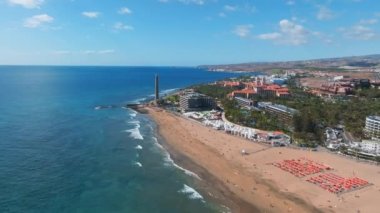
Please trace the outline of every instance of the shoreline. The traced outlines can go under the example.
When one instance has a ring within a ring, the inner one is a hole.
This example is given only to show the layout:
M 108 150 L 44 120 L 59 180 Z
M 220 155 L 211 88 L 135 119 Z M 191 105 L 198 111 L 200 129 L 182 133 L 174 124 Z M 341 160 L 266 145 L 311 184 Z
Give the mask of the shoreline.
M 210 192 L 216 196 L 207 196 L 218 203 L 225 204 L 234 212 L 362 212 L 375 212 L 380 206 L 375 198 L 380 197 L 380 166 L 361 163 L 326 152 L 317 152 L 279 147 L 268 148 L 261 144 L 256 143 L 209 128 L 195 121 L 175 115 L 160 108 L 152 107 L 146 107 L 148 114 L 157 125 L 157 130 L 164 146 L 170 154 L 175 163 L 194 172 L 201 177 L 203 181 L 198 181 L 201 191 L 206 194 Z M 343 177 L 358 177 L 367 180 L 371 185 L 364 188 L 338 195 L 329 192 L 316 185 L 310 183 L 305 180 L 313 175 L 302 178 L 296 177 L 274 166 L 273 163 L 289 159 L 296 159 L 299 158 L 307 158 L 314 161 L 327 164 L 334 168 L 332 172 Z M 242 148 L 248 151 L 249 155 L 241 155 Z
M 162 143 L 160 143 L 163 147 L 170 155 L 170 157 L 174 162 L 176 164 L 182 168 L 188 170 L 198 176 L 196 177 L 190 177 L 197 186 L 201 192 L 202 196 L 206 197 L 211 200 L 216 202 L 219 206 L 223 207 L 227 207 L 232 212 L 260 212 L 260 210 L 252 204 L 240 199 L 237 195 L 232 192 L 219 180 L 207 171 L 207 169 L 202 166 L 191 159 L 184 154 L 177 150 L 167 142 L 169 140 L 160 134 L 160 128 L 157 124 L 157 131 Z
M 163 109 L 147 107 L 148 114 L 157 124 L 157 129 L 159 134 L 164 140 L 163 145 L 171 155 L 173 160 L 178 164 L 194 172 L 203 179 L 197 183 L 208 192 L 216 193 L 214 200 L 229 207 L 234 212 L 323 212 L 314 206 L 309 204 L 294 194 L 279 190 L 276 184 L 261 177 L 260 173 L 246 173 L 244 168 L 234 162 L 230 162 L 210 147 L 206 146 L 195 137 L 182 137 L 177 134 L 173 135 L 170 122 L 162 121 L 163 117 L 189 123 L 192 125 L 198 125 L 208 131 L 210 130 L 194 122 L 189 121 L 166 112 Z M 189 147 L 194 151 L 200 153 L 198 157 L 187 152 Z M 187 147 L 181 146 L 178 139 L 181 139 L 189 144 L 181 143 Z M 186 133 L 186 129 L 177 125 L 175 126 L 178 127 Z M 225 134 L 226 137 L 234 138 L 236 137 Z M 261 150 L 264 146 L 256 144 Z M 201 155 L 203 159 L 198 159 Z M 225 133 L 216 132 L 220 134 Z

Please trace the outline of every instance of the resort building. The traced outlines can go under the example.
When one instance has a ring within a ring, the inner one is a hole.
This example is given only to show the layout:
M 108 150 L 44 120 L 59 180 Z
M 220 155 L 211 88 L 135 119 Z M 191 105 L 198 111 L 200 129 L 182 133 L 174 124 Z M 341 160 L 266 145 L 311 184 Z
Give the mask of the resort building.
M 344 84 L 336 83 L 332 83 L 334 84 L 324 84 L 318 89 L 323 93 L 324 93 L 336 95 L 347 95 L 351 94 L 353 90 L 352 89 L 351 87 L 347 86 Z
M 270 79 L 273 84 L 282 85 L 284 85 L 287 81 L 289 79 L 285 78 L 273 77 Z
M 253 107 L 255 105 L 255 101 L 248 99 L 240 97 L 236 97 L 234 98 L 240 106 L 247 107 Z
M 245 87 L 244 86 L 240 81 L 222 81 L 218 83 L 224 87 L 231 87 L 240 89 Z
M 367 153 L 369 153 L 375 155 L 380 155 L 380 140 L 363 140 L 360 144 L 361 150 Z
M 370 88 L 371 84 L 370 80 L 368 79 L 352 79 L 350 82 L 351 86 L 357 88 Z
M 233 91 L 231 94 L 232 97 L 241 97 L 249 99 L 253 98 L 257 96 L 264 97 L 278 97 L 282 98 L 290 96 L 289 89 L 285 87 L 282 87 L 276 84 L 267 84 L 266 85 L 265 80 L 257 80 L 259 81 L 252 82 L 248 82 L 244 83 L 246 89 Z
M 366 119 L 365 127 L 364 131 L 366 136 L 370 138 L 375 138 L 380 139 L 380 116 L 368 116 Z
M 192 92 L 194 93 L 188 93 L 181 95 L 180 96 L 180 106 L 181 110 L 185 112 L 192 111 L 196 111 L 212 109 L 216 107 L 216 103 L 214 99 L 208 96 L 198 93 Z
M 279 120 L 287 124 L 287 125 L 291 125 L 293 120 L 293 117 L 298 111 L 292 108 L 287 107 L 287 106 L 276 104 L 270 105 L 272 104 L 269 104 L 265 106 L 264 110 L 269 113 L 276 116 Z
M 231 94 L 232 97 L 240 97 L 248 99 L 250 99 L 254 98 L 257 94 L 257 92 L 252 89 L 245 89 L 241 90 L 233 91 Z

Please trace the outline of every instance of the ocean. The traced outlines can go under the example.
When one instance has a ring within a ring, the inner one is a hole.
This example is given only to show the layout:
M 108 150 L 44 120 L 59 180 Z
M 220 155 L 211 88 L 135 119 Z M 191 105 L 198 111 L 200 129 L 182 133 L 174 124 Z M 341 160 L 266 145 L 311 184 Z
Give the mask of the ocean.
M 238 75 L 230 73 L 209 72 L 194 68 L 153 67 L 71 67 L 49 66 L 0 66 L 0 212 L 125 212 L 137 213 L 154 212 L 221 212 L 227 210 L 219 204 L 205 197 L 193 181 L 196 175 L 176 165 L 171 159 L 169 154 L 160 146 L 155 124 L 147 115 L 139 114 L 129 109 L 121 108 L 127 103 L 137 103 L 153 97 L 154 89 L 154 75 L 159 73 L 161 94 L 194 84 L 208 82 Z M 98 105 L 114 107 L 95 110 Z

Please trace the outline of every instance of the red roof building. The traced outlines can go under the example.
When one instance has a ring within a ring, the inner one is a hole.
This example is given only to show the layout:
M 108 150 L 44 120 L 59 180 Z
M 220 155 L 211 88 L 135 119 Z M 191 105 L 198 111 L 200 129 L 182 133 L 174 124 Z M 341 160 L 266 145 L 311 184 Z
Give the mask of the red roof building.
M 235 81 L 223 81 L 219 83 L 224 87 L 243 87 L 243 84 L 241 82 Z
M 233 91 L 231 94 L 232 97 L 240 97 L 249 99 L 254 98 L 257 94 L 257 92 L 251 89 L 245 89 L 241 90 Z

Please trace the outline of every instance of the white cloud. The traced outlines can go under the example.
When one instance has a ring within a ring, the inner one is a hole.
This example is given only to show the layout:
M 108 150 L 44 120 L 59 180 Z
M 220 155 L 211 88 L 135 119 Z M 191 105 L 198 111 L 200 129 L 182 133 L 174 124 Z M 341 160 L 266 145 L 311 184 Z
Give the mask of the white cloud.
M 103 50 L 87 50 L 83 51 L 83 54 L 88 55 L 98 55 L 111 54 L 115 53 L 115 50 L 113 49 L 107 49 Z
M 30 9 L 37 8 L 41 7 L 39 6 L 45 1 L 43 0 L 7 0 L 9 4 L 13 5 L 17 5 Z
M 358 24 L 348 28 L 340 28 L 339 31 L 343 33 L 344 36 L 351 39 L 362 40 L 370 40 L 374 39 L 379 38 L 379 34 L 371 28 L 367 26 L 360 24 Z
M 234 34 L 240 37 L 244 38 L 250 36 L 251 32 L 251 30 L 253 27 L 253 25 L 249 24 L 245 25 L 240 25 L 236 26 L 234 30 L 233 31 Z
M 116 51 L 112 49 L 109 49 L 105 50 L 101 50 L 96 53 L 100 54 L 111 54 L 115 52 Z
M 127 15 L 132 14 L 132 12 L 129 8 L 125 7 L 124 7 L 120 9 L 119 12 L 121 14 L 129 14 Z
M 250 4 L 246 3 L 247 4 L 239 5 L 224 5 L 223 9 L 219 14 L 220 17 L 226 17 L 227 15 L 227 13 L 244 12 L 247 13 L 255 13 L 257 11 L 256 7 Z
M 219 17 L 226 17 L 226 14 L 223 12 L 221 12 L 217 15 L 219 15 Z
M 268 40 L 276 40 L 281 38 L 282 36 L 282 34 L 277 32 L 273 32 L 275 33 L 270 33 L 262 34 L 258 36 L 259 39 Z
M 279 22 L 279 32 L 275 32 L 258 35 L 257 38 L 264 40 L 271 40 L 275 42 L 275 43 L 291 45 L 299 45 L 307 43 L 307 37 L 309 33 L 303 26 L 295 23 L 286 19 L 284 19 Z
M 350 27 L 343 27 L 338 29 L 343 35 L 344 37 L 352 39 L 361 40 L 369 40 L 376 39 L 380 38 L 380 33 L 372 28 L 371 25 L 374 25 L 378 23 L 378 19 L 374 18 L 370 19 L 362 19 L 356 24 Z
M 325 43 L 329 44 L 333 43 L 333 39 L 332 35 L 327 34 L 322 32 L 314 31 L 316 32 L 311 32 L 311 36 L 312 35 L 320 40 Z
M 285 3 L 288 5 L 294 5 L 296 2 L 293 0 L 289 0 Z
M 49 23 L 53 22 L 54 18 L 46 14 L 39 14 L 41 15 L 36 15 L 29 18 L 25 19 L 24 24 L 25 27 L 32 28 L 36 28 L 41 26 L 45 23 Z
M 378 23 L 378 20 L 374 18 L 372 19 L 364 19 L 360 20 L 359 24 L 366 25 L 370 25 Z
M 84 11 L 86 12 L 82 12 L 82 15 L 89 18 L 95 18 L 99 17 L 100 13 L 99 12 L 91 11 Z
M 333 19 L 335 15 L 332 10 L 331 10 L 328 8 L 324 6 L 319 6 L 319 9 L 316 16 L 318 20 L 323 20 L 321 21 L 329 20 Z
M 127 25 L 122 23 L 122 22 L 118 22 L 114 24 L 114 29 L 119 30 L 134 30 L 133 26 Z
M 224 8 L 224 10 L 232 12 L 236 11 L 238 8 L 237 6 L 227 5 L 225 5 Z
M 51 53 L 54 55 L 68 55 L 72 53 L 71 51 L 63 50 L 56 50 Z
M 191 4 L 204 5 L 206 1 L 207 0 L 177 0 L 180 2 L 186 4 Z
M 188 4 L 204 5 L 208 0 L 170 0 L 173 1 L 177 1 L 181 3 Z M 170 1 L 168 0 L 158 0 L 159 2 L 163 3 L 167 3 Z

